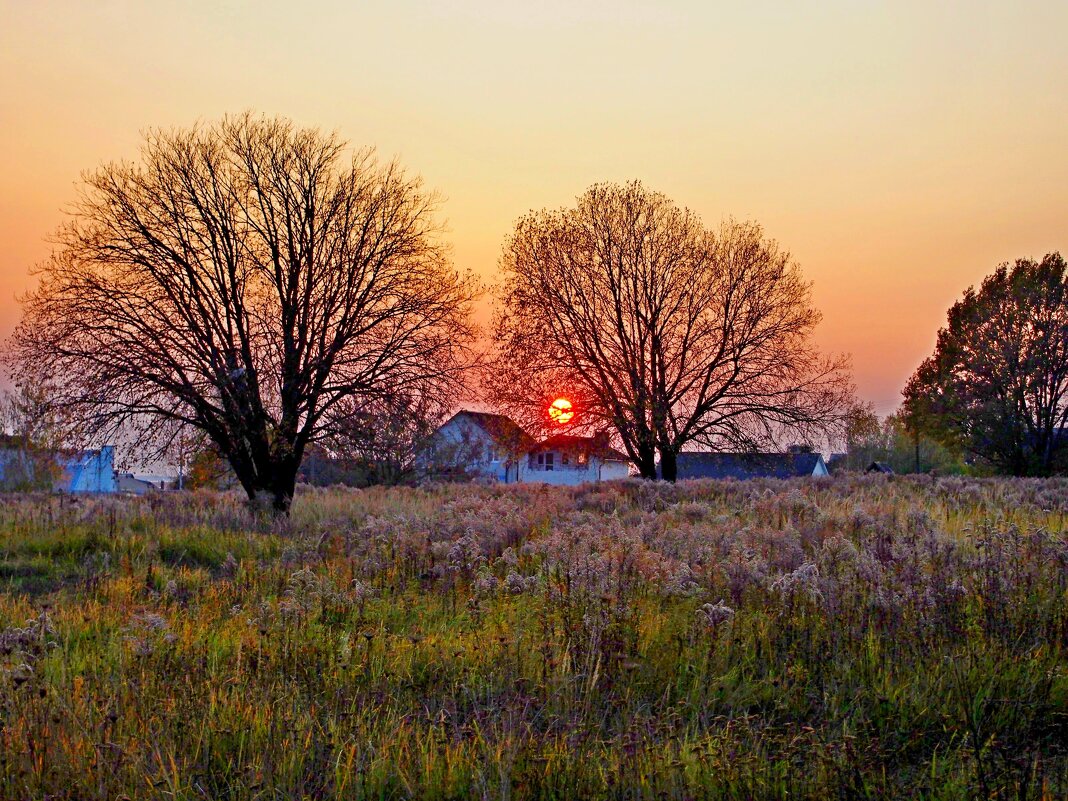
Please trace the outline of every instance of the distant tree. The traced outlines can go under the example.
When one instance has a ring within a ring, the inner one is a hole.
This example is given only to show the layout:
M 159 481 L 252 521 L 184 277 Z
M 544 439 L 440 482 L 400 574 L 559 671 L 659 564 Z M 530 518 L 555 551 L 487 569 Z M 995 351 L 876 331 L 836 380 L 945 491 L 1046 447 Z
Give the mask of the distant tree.
M 0 489 L 7 491 L 39 491 L 50 490 L 63 473 L 58 458 L 64 446 L 62 422 L 52 403 L 53 387 L 47 382 L 37 383 L 18 383 L 13 389 L 5 391 L 0 402 L 0 423 L 3 429 L 3 465 L 0 471 Z
M 414 479 L 418 455 L 451 406 L 452 400 L 417 391 L 384 394 L 362 403 L 355 401 L 339 406 L 337 423 L 323 439 L 314 459 L 305 464 L 301 475 L 311 483 L 343 483 L 359 486 L 400 484 Z
M 977 290 L 971 287 L 949 311 L 947 325 L 939 331 L 935 353 L 921 364 L 904 389 L 905 409 L 910 424 L 952 448 L 961 448 L 999 471 L 1014 475 L 1048 475 L 1057 463 L 1058 451 L 1068 447 L 1065 435 L 1068 422 L 1068 278 L 1064 259 L 1055 252 L 1039 262 L 1019 259 L 1012 267 L 1003 263 Z
M 190 490 L 205 489 L 229 489 L 237 486 L 237 482 L 229 463 L 223 458 L 214 444 L 209 441 L 202 443 L 200 447 L 193 451 L 189 457 L 187 471 L 184 480 L 185 488 Z
M 230 465 L 251 500 L 288 512 L 299 466 L 309 444 L 333 432 L 343 405 L 430 384 L 445 395 L 458 383 L 473 333 L 468 314 L 477 286 L 451 268 L 432 216 L 437 201 L 395 163 L 380 164 L 369 149 L 352 152 L 338 136 L 248 114 L 188 130 L 154 131 L 146 135 L 140 164 L 109 164 L 86 177 L 70 222 L 57 233 L 57 253 L 40 269 L 40 287 L 24 300 L 24 319 L 13 337 L 13 360 L 19 374 L 59 376 L 57 403 L 95 431 L 110 431 L 132 423 L 138 445 L 164 451 L 176 430 L 202 431 Z
M 965 466 L 959 456 L 926 434 L 913 430 L 903 412 L 894 413 L 880 420 L 870 403 L 853 407 L 846 425 L 846 452 L 838 468 L 850 471 L 864 471 L 874 462 L 886 463 L 897 473 L 936 472 L 946 474 L 957 474 L 965 471 Z
M 706 230 L 697 215 L 637 183 L 593 185 L 571 209 L 535 212 L 519 220 L 503 251 L 504 279 L 496 322 L 496 356 L 487 383 L 490 400 L 524 422 L 541 420 L 551 399 L 563 393 L 575 403 L 574 427 L 611 427 L 643 477 L 655 477 L 658 452 L 664 479 L 676 479 L 676 455 L 688 444 L 753 449 L 775 442 L 808 441 L 841 424 L 852 391 L 844 360 L 822 358 L 811 343 L 811 333 L 820 318 L 797 265 L 753 223 L 725 222 L 717 232 Z

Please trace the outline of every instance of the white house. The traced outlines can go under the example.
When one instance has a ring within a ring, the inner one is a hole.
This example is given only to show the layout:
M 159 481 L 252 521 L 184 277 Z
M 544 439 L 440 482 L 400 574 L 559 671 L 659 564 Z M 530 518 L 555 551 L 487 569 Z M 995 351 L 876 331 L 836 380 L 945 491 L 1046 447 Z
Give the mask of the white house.
M 556 435 L 539 443 L 507 416 L 462 410 L 453 416 L 435 432 L 417 462 L 423 473 L 434 478 L 471 478 L 505 483 L 530 482 L 560 485 L 572 485 L 628 477 L 630 468 L 628 457 L 609 446 L 607 434 L 590 437 Z
M 529 450 L 525 463 L 521 465 L 520 481 L 560 485 L 575 485 L 584 483 L 626 478 L 630 473 L 630 463 L 626 456 L 609 445 L 607 435 L 585 437 L 561 434 L 546 439 Z
M 510 483 L 519 481 L 523 457 L 536 441 L 507 416 L 465 410 L 461 410 L 435 431 L 429 443 L 417 460 L 418 467 L 426 474 L 439 478 L 471 478 Z

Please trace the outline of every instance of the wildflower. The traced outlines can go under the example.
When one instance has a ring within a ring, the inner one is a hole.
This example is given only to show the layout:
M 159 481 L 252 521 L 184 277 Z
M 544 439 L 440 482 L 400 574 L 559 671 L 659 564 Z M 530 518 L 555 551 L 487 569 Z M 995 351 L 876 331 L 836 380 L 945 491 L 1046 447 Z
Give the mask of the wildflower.
M 231 552 L 227 552 L 225 559 L 220 568 L 220 574 L 225 577 L 230 578 L 235 576 L 239 567 L 239 562 Z
M 473 588 L 477 596 L 488 596 L 493 594 L 499 583 L 498 579 L 489 570 L 484 568 L 479 573 L 474 582 Z
M 824 597 L 819 585 L 819 572 L 817 566 L 811 562 L 806 562 L 794 571 L 784 574 L 770 585 L 771 591 L 778 593 L 785 599 L 791 599 L 797 597 L 806 597 L 811 600 L 822 601 Z
M 533 590 L 537 585 L 537 577 L 533 576 L 525 577 L 513 571 L 509 571 L 505 579 L 505 588 L 510 594 L 519 595 Z
M 710 630 L 715 631 L 722 625 L 731 621 L 735 615 L 735 611 L 724 604 L 721 600 L 714 604 L 708 603 L 701 606 L 697 611 L 700 621 Z

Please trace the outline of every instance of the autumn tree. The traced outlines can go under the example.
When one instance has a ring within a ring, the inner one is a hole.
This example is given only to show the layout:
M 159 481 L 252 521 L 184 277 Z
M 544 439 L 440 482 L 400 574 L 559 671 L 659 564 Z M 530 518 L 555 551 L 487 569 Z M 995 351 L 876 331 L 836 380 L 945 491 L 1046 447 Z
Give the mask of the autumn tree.
M 556 394 L 567 394 L 576 406 L 575 424 L 611 427 L 643 477 L 654 477 L 658 452 L 664 479 L 675 480 L 677 455 L 686 445 L 750 450 L 781 442 L 813 439 L 842 422 L 852 392 L 844 360 L 823 358 L 812 345 L 811 333 L 820 318 L 798 267 L 756 224 L 727 221 L 716 231 L 707 230 L 697 215 L 637 183 L 594 185 L 570 209 L 536 211 L 520 219 L 503 249 L 503 279 L 496 322 L 496 358 L 487 381 L 489 395 L 497 405 L 525 420 L 535 419 Z
M 97 433 L 132 427 L 141 446 L 163 450 L 178 431 L 202 431 L 229 463 L 250 499 L 286 513 L 305 448 L 337 426 L 339 409 L 372 402 L 383 394 L 427 385 L 445 394 L 457 382 L 473 332 L 468 320 L 475 286 L 451 267 L 434 220 L 436 199 L 396 163 L 382 163 L 369 149 L 352 150 L 336 135 L 299 127 L 288 121 L 244 115 L 188 129 L 147 133 L 139 163 L 111 163 L 86 176 L 69 222 L 58 231 L 54 256 L 39 269 L 40 286 L 23 300 L 24 316 L 12 342 L 12 361 L 21 376 L 52 375 L 59 381 L 58 404 Z
M 913 424 L 953 448 L 960 448 L 999 471 L 1015 475 L 1048 475 L 1053 470 L 1060 452 L 1068 448 L 1068 280 L 1064 259 L 1056 252 L 1038 262 L 1023 259 L 999 266 L 977 290 L 972 286 L 949 311 L 946 326 L 939 331 L 935 352 L 919 366 L 904 390 L 906 413 Z

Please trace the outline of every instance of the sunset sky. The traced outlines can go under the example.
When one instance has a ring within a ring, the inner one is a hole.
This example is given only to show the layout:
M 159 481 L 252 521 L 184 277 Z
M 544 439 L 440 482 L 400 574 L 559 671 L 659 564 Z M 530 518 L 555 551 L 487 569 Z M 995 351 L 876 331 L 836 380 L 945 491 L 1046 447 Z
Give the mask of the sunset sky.
M 904 381 L 930 349 L 949 304 L 1001 262 L 1068 248 L 1068 2 L 930 2 L 857 0 L 765 2 L 409 2 L 60 2 L 0 0 L 0 335 L 8 336 L 19 314 L 15 296 L 30 286 L 29 268 L 48 254 L 47 236 L 59 224 L 80 172 L 106 161 L 135 158 L 142 128 L 181 126 L 250 108 L 330 129 L 400 160 L 442 193 L 456 263 L 492 280 L 504 235 L 527 209 L 569 204 L 592 182 L 636 178 L 696 211 L 713 227 L 725 216 L 758 220 L 802 265 L 824 317 L 817 339 L 829 351 L 852 353 L 859 394 L 884 413 L 896 408 Z

